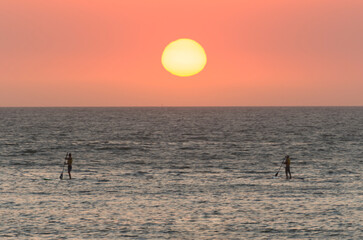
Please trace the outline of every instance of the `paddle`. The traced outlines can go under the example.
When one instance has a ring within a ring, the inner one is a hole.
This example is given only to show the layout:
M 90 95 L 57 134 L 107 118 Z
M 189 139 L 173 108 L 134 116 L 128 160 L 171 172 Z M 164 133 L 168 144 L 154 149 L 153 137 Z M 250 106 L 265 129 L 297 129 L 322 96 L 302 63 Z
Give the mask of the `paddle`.
M 285 160 L 286 159 L 284 159 L 281 164 L 276 174 L 275 175 L 276 178 L 278 174 Z
M 62 174 L 61 172 L 60 177 L 61 181 L 63 179 L 63 175 L 64 169 L 65 164 L 63 164 Z M 65 158 L 66 159 L 68 155 L 68 151 Z

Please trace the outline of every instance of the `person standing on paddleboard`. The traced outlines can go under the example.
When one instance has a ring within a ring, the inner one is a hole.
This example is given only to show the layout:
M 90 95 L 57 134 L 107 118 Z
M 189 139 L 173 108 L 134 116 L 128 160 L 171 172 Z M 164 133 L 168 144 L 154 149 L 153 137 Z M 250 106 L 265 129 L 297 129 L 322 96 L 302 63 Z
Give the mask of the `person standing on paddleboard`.
M 71 154 L 70 152 L 68 155 L 69 156 L 65 158 L 66 162 L 64 163 L 68 165 L 68 169 L 69 179 L 71 179 L 71 173 L 73 160 Z
M 291 161 L 289 155 L 287 155 L 286 154 L 284 163 L 285 165 L 285 169 L 286 179 L 291 179 L 290 165 Z

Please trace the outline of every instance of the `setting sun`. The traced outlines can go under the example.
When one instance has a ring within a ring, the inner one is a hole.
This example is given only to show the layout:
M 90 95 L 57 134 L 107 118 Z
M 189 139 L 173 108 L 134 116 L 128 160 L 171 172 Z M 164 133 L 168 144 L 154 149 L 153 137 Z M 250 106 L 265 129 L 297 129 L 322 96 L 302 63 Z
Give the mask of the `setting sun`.
M 203 48 L 200 44 L 193 40 L 189 39 L 179 39 L 168 44 L 164 51 L 162 55 L 162 64 L 167 71 L 175 75 L 183 77 L 191 76 L 196 74 L 203 70 L 203 69 L 206 64 L 207 58 L 205 52 Z

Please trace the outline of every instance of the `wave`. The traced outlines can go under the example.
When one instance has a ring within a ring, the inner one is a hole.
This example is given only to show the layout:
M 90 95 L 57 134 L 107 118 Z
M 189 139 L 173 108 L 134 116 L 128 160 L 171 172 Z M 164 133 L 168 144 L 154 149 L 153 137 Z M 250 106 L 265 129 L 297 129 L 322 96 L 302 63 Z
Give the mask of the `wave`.
M 127 151 L 133 150 L 138 148 L 130 147 L 115 147 L 109 146 L 105 146 L 103 147 L 98 147 L 94 149 L 98 150 L 102 150 L 100 151 L 105 150 L 105 151 L 112 150 Z
M 23 155 L 30 155 L 34 154 L 38 152 L 38 150 L 32 149 L 26 149 L 20 152 L 22 156 Z

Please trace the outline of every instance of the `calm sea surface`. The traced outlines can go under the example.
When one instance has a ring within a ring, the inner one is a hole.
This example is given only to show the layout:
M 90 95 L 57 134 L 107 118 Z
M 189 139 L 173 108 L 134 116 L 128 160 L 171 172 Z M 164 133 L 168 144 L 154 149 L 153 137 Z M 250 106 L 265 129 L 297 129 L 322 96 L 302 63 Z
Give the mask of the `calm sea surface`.
M 302 108 L 0 108 L 0 239 L 266 239 L 363 239 L 363 107 L 341 108 L 325 107 Z M 293 179 L 286 181 L 283 167 L 277 178 L 273 178 L 286 154 L 290 154 L 292 161 L 291 168 Z M 73 154 L 72 181 L 65 173 L 63 181 L 59 177 L 67 151 Z

